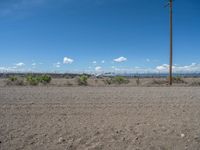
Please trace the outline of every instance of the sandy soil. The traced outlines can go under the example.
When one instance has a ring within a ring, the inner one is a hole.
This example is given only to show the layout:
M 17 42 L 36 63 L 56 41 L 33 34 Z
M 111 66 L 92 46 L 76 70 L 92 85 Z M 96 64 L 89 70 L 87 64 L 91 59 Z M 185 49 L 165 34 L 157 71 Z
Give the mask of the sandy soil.
M 91 150 L 170 150 L 200 150 L 200 88 L 194 87 L 102 87 L 0 87 L 0 149 L 3 150 Z

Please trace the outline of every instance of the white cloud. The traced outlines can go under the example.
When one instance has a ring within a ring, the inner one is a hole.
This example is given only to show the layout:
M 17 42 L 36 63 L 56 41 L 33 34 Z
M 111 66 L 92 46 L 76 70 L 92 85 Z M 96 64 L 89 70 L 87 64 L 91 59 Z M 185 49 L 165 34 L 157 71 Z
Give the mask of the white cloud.
M 18 66 L 14 66 L 12 67 L 0 67 L 0 72 L 10 72 L 23 71 L 25 69 L 21 68 L 17 67 Z
M 6 68 L 4 67 L 0 67 L 0 70 L 6 70 Z
M 58 63 L 53 64 L 54 67 L 59 68 L 61 67 L 61 63 L 60 62 L 56 62 Z
M 63 62 L 65 64 L 71 64 L 75 61 L 73 59 L 66 57 L 64 57 Z
M 200 72 L 200 64 L 194 63 L 193 63 L 190 65 L 180 66 L 176 65 L 172 66 L 173 71 L 176 72 L 182 72 L 189 73 L 196 72 Z M 169 70 L 169 65 L 167 64 L 162 64 L 164 65 L 157 66 L 156 69 L 157 71 L 164 72 L 168 72 Z
M 95 71 L 101 71 L 102 67 L 101 66 L 97 66 L 96 68 L 95 66 Z
M 26 65 L 22 62 L 15 64 L 17 67 L 21 67 Z
M 191 66 L 196 66 L 198 64 L 196 63 L 192 63 Z
M 0 71 L 1 73 L 5 72 L 10 71 L 9 68 L 4 67 L 0 67 Z
M 101 63 L 105 63 L 105 60 L 102 60 Z
M 155 68 L 159 71 L 167 71 L 169 69 L 169 65 L 168 64 L 165 64 L 158 66 Z
M 111 70 L 112 69 L 117 72 L 120 73 L 126 73 L 124 72 L 129 73 L 159 73 L 157 72 L 164 73 L 168 73 L 169 71 L 169 65 L 167 64 L 162 64 L 164 65 L 160 65 L 155 67 L 150 68 L 146 67 L 137 67 L 139 66 L 124 68 L 126 67 L 119 67 L 111 66 Z M 179 65 L 173 65 L 172 68 L 174 73 L 200 73 L 200 64 L 195 63 L 191 63 L 193 64 L 183 66 Z
M 91 63 L 96 64 L 97 64 L 97 61 L 94 61 Z
M 127 58 L 126 58 L 122 56 L 121 57 L 114 59 L 114 61 L 119 63 L 127 61 Z

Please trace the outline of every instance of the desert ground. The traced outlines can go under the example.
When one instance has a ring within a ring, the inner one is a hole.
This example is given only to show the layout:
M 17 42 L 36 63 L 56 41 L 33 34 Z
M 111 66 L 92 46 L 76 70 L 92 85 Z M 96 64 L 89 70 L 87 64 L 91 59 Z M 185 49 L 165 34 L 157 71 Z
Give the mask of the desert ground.
M 4 80 L 0 79 L 0 150 L 93 150 L 182 150 L 186 149 L 191 150 L 200 150 L 200 88 L 191 86 L 175 86 L 171 87 L 167 86 L 157 86 L 153 85 L 149 87 L 145 86 L 132 86 L 135 82 L 130 82 L 129 85 L 113 86 L 103 86 L 103 82 L 99 82 L 98 86 L 73 86 L 67 81 L 57 79 L 52 81 L 51 85 L 47 86 L 6 86 Z M 143 81 L 143 85 L 150 85 Z

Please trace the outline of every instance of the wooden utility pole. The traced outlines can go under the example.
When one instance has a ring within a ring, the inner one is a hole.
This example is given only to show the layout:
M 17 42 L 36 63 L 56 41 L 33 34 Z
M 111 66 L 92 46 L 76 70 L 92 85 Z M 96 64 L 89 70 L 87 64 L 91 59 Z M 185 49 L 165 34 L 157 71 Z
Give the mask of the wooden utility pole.
M 172 85 L 173 80 L 172 73 L 173 58 L 173 0 L 169 0 L 170 12 L 170 56 L 169 71 L 169 85 Z

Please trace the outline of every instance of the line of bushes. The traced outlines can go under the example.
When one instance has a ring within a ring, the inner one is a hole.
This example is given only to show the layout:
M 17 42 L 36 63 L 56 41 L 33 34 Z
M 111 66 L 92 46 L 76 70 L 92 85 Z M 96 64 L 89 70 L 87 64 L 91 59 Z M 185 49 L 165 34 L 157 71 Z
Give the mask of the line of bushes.
M 107 80 L 103 80 L 105 84 L 109 85 L 112 84 L 128 84 L 129 82 L 130 81 L 126 78 L 121 76 L 116 76 L 116 77 L 105 79 Z M 77 76 L 77 81 L 78 85 L 85 86 L 89 85 L 88 84 L 88 78 L 90 78 L 86 75 L 82 75 L 78 77 Z
M 50 83 L 52 79 L 51 76 L 47 75 L 28 75 L 24 77 L 16 76 L 10 76 L 6 82 L 7 85 L 21 85 L 19 86 L 27 85 L 36 86 L 40 84 L 45 85 Z M 103 81 L 105 85 L 118 84 L 116 85 L 127 84 L 130 82 L 128 78 L 121 76 L 116 76 L 114 77 L 108 77 L 103 79 L 102 81 Z M 87 86 L 88 84 L 88 80 L 89 76 L 85 75 L 81 75 L 75 78 L 78 85 L 83 86 Z M 169 80 L 159 80 L 153 79 L 152 84 L 159 85 L 167 85 L 168 81 Z M 184 79 L 178 76 L 174 76 L 173 79 L 173 83 L 182 83 L 186 84 L 187 82 L 183 80 Z M 135 80 L 138 87 L 141 83 L 141 82 L 139 77 Z M 68 86 L 72 86 L 73 84 L 68 81 L 67 84 Z M 194 85 L 199 86 L 200 84 L 198 83 L 193 83 Z M 95 80 L 96 85 L 98 81 L 99 80 L 95 79 Z
M 128 84 L 129 82 L 130 81 L 126 78 L 121 76 L 115 76 L 115 77 L 104 80 L 104 83 L 109 85 L 112 84 Z
M 41 84 L 39 83 L 44 84 L 45 84 L 45 85 L 50 83 L 52 79 L 51 76 L 47 75 L 39 75 L 35 76 L 33 75 L 29 75 L 24 78 L 16 76 L 13 76 L 9 77 L 6 83 L 8 85 L 22 85 L 20 86 L 26 85 L 30 85 L 35 86 Z

